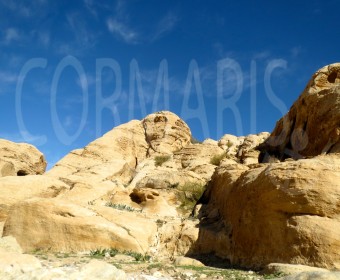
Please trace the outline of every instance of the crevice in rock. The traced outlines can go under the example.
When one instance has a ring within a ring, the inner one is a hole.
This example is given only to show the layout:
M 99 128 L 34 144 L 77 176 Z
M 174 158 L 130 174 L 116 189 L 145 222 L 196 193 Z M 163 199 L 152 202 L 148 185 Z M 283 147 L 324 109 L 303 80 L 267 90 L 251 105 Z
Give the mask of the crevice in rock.
M 143 123 L 143 127 L 144 131 L 145 141 L 147 142 L 148 146 L 146 154 L 147 157 L 150 156 L 150 149 L 154 151 L 155 153 L 156 151 L 152 146 L 150 141 L 147 136 L 146 127 L 146 125 L 144 121 Z
M 331 83 L 335 83 L 337 78 L 337 72 L 335 71 L 331 73 L 330 73 L 327 78 L 328 82 Z
M 18 172 L 17 170 L 17 176 L 25 176 L 29 175 L 27 171 L 23 170 L 19 170 Z

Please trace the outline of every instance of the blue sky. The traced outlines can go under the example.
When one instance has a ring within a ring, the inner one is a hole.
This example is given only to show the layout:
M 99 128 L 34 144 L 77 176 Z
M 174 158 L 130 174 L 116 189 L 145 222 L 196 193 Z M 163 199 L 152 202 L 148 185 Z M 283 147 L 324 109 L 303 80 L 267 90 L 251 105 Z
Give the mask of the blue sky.
M 119 124 L 134 119 L 139 119 L 154 111 L 169 109 L 183 118 L 190 126 L 194 136 L 201 140 L 207 137 L 217 139 L 226 133 L 240 135 L 272 130 L 276 122 L 289 108 L 299 95 L 314 72 L 322 66 L 339 61 L 340 39 L 339 19 L 340 0 L 282 1 L 216 1 L 173 1 L 140 0 L 96 1 L 92 0 L 54 1 L 43 0 L 25 1 L 0 0 L 0 137 L 19 142 L 28 142 L 34 144 L 45 154 L 50 166 L 71 150 L 82 147 Z

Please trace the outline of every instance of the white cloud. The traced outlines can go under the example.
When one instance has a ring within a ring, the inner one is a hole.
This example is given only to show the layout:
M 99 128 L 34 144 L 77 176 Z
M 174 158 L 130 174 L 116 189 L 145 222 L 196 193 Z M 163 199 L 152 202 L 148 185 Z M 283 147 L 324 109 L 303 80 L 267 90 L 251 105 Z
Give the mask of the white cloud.
M 165 33 L 169 32 L 174 28 L 178 21 L 179 20 L 177 16 L 174 14 L 170 12 L 160 20 L 157 26 L 157 28 L 155 32 L 152 37 L 152 41 L 154 41 L 158 39 L 164 35 Z
M 0 134 L 0 138 L 1 138 L 18 143 L 28 143 L 32 144 L 36 146 L 40 146 L 46 143 L 46 136 L 42 135 L 33 135 L 28 132 L 23 130 L 18 133 L 2 133 Z
M 70 116 L 66 116 L 63 122 L 63 126 L 67 128 L 71 128 L 72 127 L 74 122 L 73 121 L 72 117 Z
M 118 21 L 118 20 L 111 18 L 107 20 L 107 27 L 110 32 L 115 35 L 122 39 L 127 43 L 132 44 L 136 44 L 138 41 L 138 33 L 131 29 L 130 27 L 123 23 Z
M 4 42 L 5 44 L 9 44 L 13 42 L 14 41 L 18 41 L 20 38 L 18 30 L 14 28 L 9 28 L 5 30 L 4 38 Z
M 291 55 L 293 58 L 297 58 L 302 52 L 303 50 L 301 46 L 295 46 L 297 47 L 293 47 L 290 51 Z
M 0 83 L 13 83 L 17 81 L 17 75 L 12 73 L 6 72 L 0 72 Z
M 270 58 L 271 56 L 271 52 L 267 50 L 263 51 L 257 52 L 253 55 L 253 59 L 256 60 L 265 60 Z
M 41 34 L 40 32 L 38 36 L 39 40 L 39 41 L 43 46 L 48 47 L 50 43 L 50 34 L 47 32 L 41 32 Z
M 89 28 L 86 25 L 86 24 L 83 19 L 79 14 L 75 13 L 76 14 L 71 14 L 67 15 L 67 21 L 69 25 L 71 28 L 71 30 L 74 34 L 75 40 L 78 45 L 79 46 L 83 48 L 91 48 L 94 44 L 94 40 L 95 36 L 91 33 Z

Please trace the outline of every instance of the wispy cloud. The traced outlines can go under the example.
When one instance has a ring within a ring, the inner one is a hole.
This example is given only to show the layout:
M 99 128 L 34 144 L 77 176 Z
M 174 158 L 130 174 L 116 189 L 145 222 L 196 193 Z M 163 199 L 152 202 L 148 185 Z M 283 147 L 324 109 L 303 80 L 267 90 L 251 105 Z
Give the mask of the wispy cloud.
M 46 141 L 46 136 L 42 135 L 33 135 L 31 134 L 27 131 L 21 131 L 18 133 L 0 133 L 0 138 L 1 138 L 18 143 L 29 143 L 34 145 L 37 146 L 43 145 Z
M 41 32 L 40 34 L 39 32 L 38 39 L 39 37 L 39 41 L 44 47 L 48 47 L 50 43 L 50 34 L 47 32 Z
M 14 13 L 16 17 L 17 16 L 19 17 L 30 18 L 36 16 L 36 14 L 45 9 L 45 5 L 47 4 L 47 0 L 40 0 L 30 1 L 29 3 L 25 1 L 5 0 L 1 0 L 0 2 L 0 6 L 2 9 L 6 9 Z
M 4 37 L 3 41 L 5 44 L 9 44 L 13 42 L 14 41 L 18 41 L 20 39 L 19 32 L 16 28 L 7 28 L 4 33 Z
M 169 32 L 174 29 L 179 20 L 178 16 L 173 12 L 170 11 L 160 18 L 158 22 L 154 23 L 150 26 L 144 22 L 141 24 L 131 21 L 131 17 L 128 8 L 127 1 L 117 0 L 113 15 L 106 20 L 106 25 L 110 33 L 111 33 L 119 39 L 123 41 L 128 44 L 133 44 L 148 43 L 153 42 L 159 39 Z M 86 1 L 92 1 L 90 0 L 83 0 Z
M 0 4 L 4 7 L 20 16 L 26 17 L 30 17 L 32 14 L 32 10 L 28 7 L 16 1 L 1 1 Z
M 95 36 L 91 33 L 90 29 L 86 26 L 86 23 L 81 16 L 80 16 L 76 13 L 72 14 L 67 15 L 67 21 L 74 35 L 77 45 L 83 48 L 91 48 L 94 44 L 94 38 Z
M 175 26 L 179 20 L 178 16 L 171 12 L 170 12 L 162 18 L 157 25 L 157 28 L 151 39 L 152 41 L 156 41 L 157 40 L 167 33 L 171 31 Z
M 17 81 L 17 75 L 12 73 L 6 72 L 0 72 L 0 83 L 13 83 Z
M 109 19 L 108 19 L 106 23 L 107 23 L 108 30 L 113 34 L 122 39 L 127 43 L 132 44 L 134 44 L 138 42 L 138 37 L 139 37 L 138 33 L 130 28 L 130 27 L 123 23 L 118 21 L 118 20 L 111 18 Z

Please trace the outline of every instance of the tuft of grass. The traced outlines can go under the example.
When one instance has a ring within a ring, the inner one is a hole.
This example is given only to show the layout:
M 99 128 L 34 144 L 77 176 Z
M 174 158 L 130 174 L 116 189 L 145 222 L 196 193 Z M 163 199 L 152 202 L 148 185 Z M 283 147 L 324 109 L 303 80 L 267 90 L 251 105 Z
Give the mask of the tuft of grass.
M 180 203 L 180 208 L 185 212 L 190 211 L 192 210 L 196 203 L 202 195 L 206 188 L 206 185 L 201 184 L 197 183 L 187 183 L 183 185 L 178 187 L 177 198 L 181 204 Z
M 156 156 L 154 160 L 155 160 L 155 164 L 156 168 L 157 166 L 161 166 L 163 163 L 167 162 L 170 158 L 170 156 L 168 155 L 164 155 L 166 156 Z
M 141 262 L 139 261 L 145 262 L 149 261 L 151 258 L 152 257 L 146 254 L 143 254 L 131 251 L 123 251 L 123 254 L 133 257 L 134 257 L 137 262 Z
M 221 162 L 227 155 L 226 153 L 223 153 L 219 155 L 215 155 L 210 159 L 210 163 L 214 165 L 219 166 Z
M 138 209 L 136 209 L 127 205 L 123 204 L 115 204 L 111 202 L 109 202 L 105 204 L 105 206 L 120 210 L 124 211 L 133 212 L 142 212 L 142 210 Z
M 110 249 L 101 249 L 91 250 L 90 252 L 90 256 L 96 258 L 102 258 L 108 255 L 111 257 L 113 257 L 119 253 L 120 252 L 116 249 L 112 248 Z
M 233 143 L 229 140 L 228 139 L 227 146 L 229 148 L 233 146 Z
M 146 262 L 150 260 L 151 258 L 152 257 L 146 254 L 143 254 L 131 251 L 120 251 L 114 248 L 110 248 L 112 249 L 101 249 L 91 250 L 90 252 L 90 256 L 96 258 L 103 258 L 108 255 L 111 257 L 113 257 L 117 255 L 118 254 L 122 254 L 133 257 L 137 262 Z

